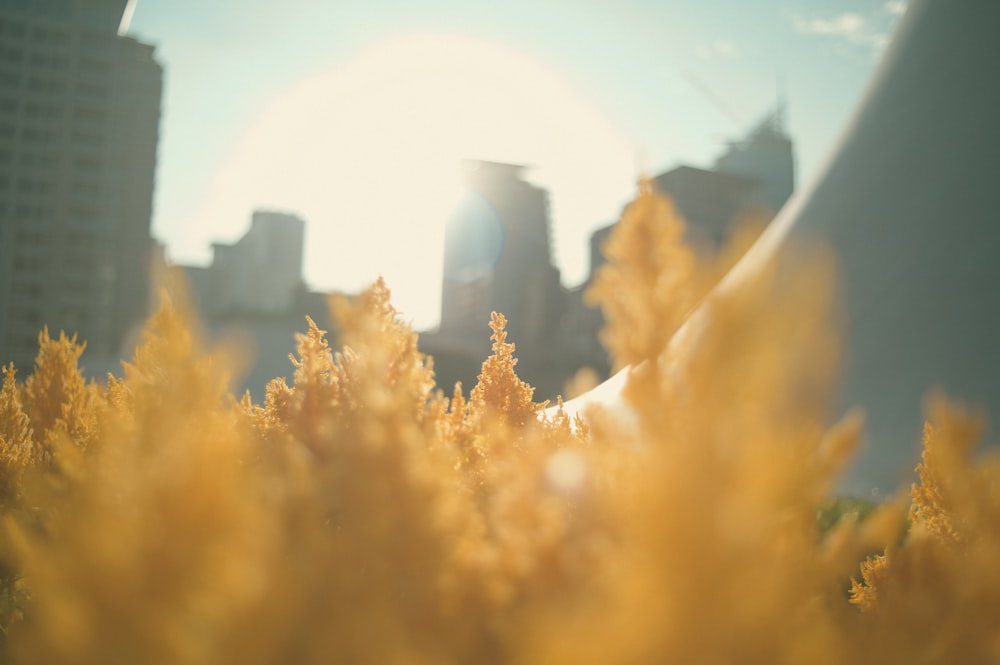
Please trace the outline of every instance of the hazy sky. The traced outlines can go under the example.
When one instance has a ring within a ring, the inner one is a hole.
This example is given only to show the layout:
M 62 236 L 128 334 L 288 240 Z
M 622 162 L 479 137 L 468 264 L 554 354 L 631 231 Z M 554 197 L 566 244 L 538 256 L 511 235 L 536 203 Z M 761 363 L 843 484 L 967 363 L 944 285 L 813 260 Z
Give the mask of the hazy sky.
M 680 163 L 709 167 L 727 141 L 740 135 L 773 108 L 780 87 L 788 103 L 788 128 L 795 141 L 800 186 L 815 173 L 849 117 L 904 6 L 902 2 L 831 0 L 569 0 L 478 2 L 466 0 L 270 1 L 139 0 L 128 33 L 154 45 L 166 72 L 153 230 L 176 262 L 207 264 L 212 241 L 232 242 L 246 231 L 252 208 L 292 210 L 307 221 L 305 280 L 312 288 L 356 290 L 383 273 L 399 308 L 419 328 L 435 325 L 439 313 L 444 224 L 459 195 L 455 183 L 459 158 L 489 159 L 530 164 L 529 179 L 550 191 L 555 257 L 568 287 L 581 282 L 587 271 L 587 237 L 596 228 L 613 221 L 630 195 L 639 168 L 656 173 Z

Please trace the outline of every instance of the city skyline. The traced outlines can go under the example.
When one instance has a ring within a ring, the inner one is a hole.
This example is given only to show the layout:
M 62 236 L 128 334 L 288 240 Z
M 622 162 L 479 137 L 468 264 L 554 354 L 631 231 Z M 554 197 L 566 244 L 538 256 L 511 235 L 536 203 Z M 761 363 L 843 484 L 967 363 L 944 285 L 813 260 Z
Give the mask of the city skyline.
M 136 5 L 129 32 L 158 46 L 167 71 L 153 230 L 176 262 L 206 263 L 211 242 L 235 240 L 252 208 L 290 209 L 310 221 L 305 261 L 306 281 L 314 288 L 354 291 L 383 273 L 403 314 L 423 329 L 437 323 L 444 225 L 459 199 L 455 187 L 461 158 L 527 163 L 529 181 L 551 192 L 555 260 L 568 286 L 586 277 L 588 234 L 613 220 L 633 192 L 636 175 L 686 163 L 706 166 L 773 108 L 780 94 L 789 102 L 788 131 L 795 139 L 801 184 L 811 179 L 865 84 L 903 4 L 832 2 L 806 9 L 787 2 L 670 7 L 637 1 L 612 8 L 558 2 L 528 9 L 520 3 L 488 11 L 444 0 L 405 4 L 389 1 L 337 8 L 306 1 L 295 14 L 258 3 L 198 5 L 143 0 Z

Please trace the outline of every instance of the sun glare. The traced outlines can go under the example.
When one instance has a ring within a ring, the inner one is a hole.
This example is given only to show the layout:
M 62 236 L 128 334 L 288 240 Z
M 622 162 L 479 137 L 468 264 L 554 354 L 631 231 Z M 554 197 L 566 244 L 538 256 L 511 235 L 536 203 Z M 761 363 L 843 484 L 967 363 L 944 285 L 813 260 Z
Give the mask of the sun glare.
M 529 164 L 531 180 L 550 191 L 558 265 L 579 280 L 586 265 L 586 232 L 613 217 L 634 180 L 633 151 L 627 140 L 580 94 L 562 78 L 532 58 L 505 47 L 465 37 L 420 34 L 374 44 L 349 61 L 304 80 L 275 98 L 252 122 L 204 192 L 200 203 L 185 221 L 185 236 L 207 242 L 233 239 L 243 233 L 252 208 L 268 207 L 292 210 L 307 220 L 305 280 L 314 288 L 357 290 L 382 274 L 393 291 L 393 301 L 418 329 L 436 325 L 439 312 L 445 223 L 461 199 L 460 162 L 466 158 Z

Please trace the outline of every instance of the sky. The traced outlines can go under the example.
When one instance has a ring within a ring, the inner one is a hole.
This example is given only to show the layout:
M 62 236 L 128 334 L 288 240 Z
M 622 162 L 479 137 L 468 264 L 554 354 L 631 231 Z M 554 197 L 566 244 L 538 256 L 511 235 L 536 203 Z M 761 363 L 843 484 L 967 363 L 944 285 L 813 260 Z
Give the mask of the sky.
M 639 173 L 656 174 L 682 163 L 708 168 L 730 140 L 737 139 L 785 99 L 788 131 L 794 140 L 799 188 L 815 177 L 850 117 L 906 4 L 897 0 L 567 0 L 484 2 L 465 0 L 292 0 L 280 3 L 264 0 L 137 0 L 126 33 L 154 46 L 165 72 L 152 232 L 175 263 L 207 265 L 213 242 L 232 243 L 246 232 L 253 209 L 286 210 L 306 219 L 305 280 L 311 289 L 356 292 L 382 274 L 393 293 L 394 306 L 419 330 L 434 327 L 439 319 L 445 223 L 460 201 L 459 162 L 466 158 L 526 164 L 526 179 L 550 192 L 553 256 L 567 288 L 581 283 L 588 273 L 588 238 L 595 229 L 613 222 L 633 194 Z

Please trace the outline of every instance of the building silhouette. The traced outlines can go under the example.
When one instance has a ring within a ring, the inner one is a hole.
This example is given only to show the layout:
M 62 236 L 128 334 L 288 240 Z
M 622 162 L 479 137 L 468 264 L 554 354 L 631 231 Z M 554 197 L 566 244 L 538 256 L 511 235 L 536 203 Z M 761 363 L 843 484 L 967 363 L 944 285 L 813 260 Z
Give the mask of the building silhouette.
M 784 126 L 784 110 L 780 104 L 742 137 L 728 143 L 728 147 L 716 160 L 712 169 L 704 169 L 686 165 L 680 165 L 652 178 L 653 185 L 660 192 L 669 196 L 686 223 L 686 241 L 703 254 L 710 255 L 718 251 L 738 225 L 752 219 L 769 221 L 783 207 L 795 189 L 795 164 L 793 143 Z
M 657 191 L 670 197 L 678 212 L 685 220 L 685 241 L 703 256 L 710 256 L 718 252 L 732 234 L 734 227 L 750 217 L 774 217 L 763 201 L 762 183 L 757 178 L 682 165 L 653 177 L 652 184 Z
M 752 224 L 758 229 L 770 222 L 790 197 L 794 189 L 794 157 L 793 142 L 785 130 L 783 110 L 780 106 L 743 137 L 730 143 L 711 170 L 681 164 L 651 178 L 655 190 L 670 197 L 685 223 L 685 240 L 702 259 L 710 259 L 717 255 L 741 225 Z M 615 227 L 612 223 L 593 232 L 590 243 L 590 271 L 586 282 L 567 294 L 561 331 L 561 349 L 566 367 L 590 367 L 601 378 L 608 378 L 612 369 L 611 359 L 598 339 L 605 322 L 602 313 L 586 304 L 584 294 L 592 283 L 596 273 L 606 261 L 601 247 Z
M 163 72 L 151 46 L 117 34 L 127 0 L 0 0 L 0 362 L 12 361 L 27 372 L 37 351 L 37 336 L 44 324 L 52 330 L 76 331 L 88 343 L 86 358 L 105 363 L 118 356 L 129 331 L 147 313 L 149 260 L 154 247 L 150 230 Z
M 793 142 L 785 127 L 785 110 L 783 102 L 779 102 L 777 107 L 746 135 L 729 143 L 728 149 L 716 160 L 713 170 L 718 173 L 742 176 L 756 180 L 759 184 L 758 201 L 774 216 L 791 196 L 795 187 L 795 166 Z
M 275 211 L 259 210 L 252 213 L 250 230 L 233 244 L 213 243 L 213 261 L 207 268 L 189 268 L 194 289 L 200 300 L 203 314 L 214 317 L 222 317 L 241 314 L 265 315 L 285 313 L 299 292 L 304 288 L 302 275 L 305 222 L 294 214 Z
M 447 227 L 440 329 L 420 336 L 422 348 L 434 356 L 439 386 L 447 388 L 459 379 L 468 388 L 473 384 L 482 362 L 489 354 L 489 325 L 491 311 L 503 312 L 508 321 L 508 340 L 516 345 L 520 373 L 543 394 L 554 392 L 554 359 L 552 354 L 564 301 L 559 272 L 552 260 L 548 196 L 546 191 L 527 182 L 524 177 L 525 166 L 494 162 L 468 160 L 463 165 L 467 195 L 450 219 Z
M 296 334 L 307 331 L 306 316 L 312 318 L 320 328 L 329 332 L 328 338 L 333 345 L 335 332 L 329 306 L 329 294 L 309 290 L 302 277 L 305 231 L 305 221 L 293 213 L 259 209 L 252 213 L 250 229 L 234 243 L 213 243 L 213 261 L 206 267 L 181 266 L 188 279 L 192 297 L 202 326 L 211 340 L 224 340 L 242 350 L 244 365 L 233 379 L 232 388 L 238 393 L 248 389 L 256 400 L 263 400 L 267 383 L 277 377 L 290 377 L 294 369 L 287 356 L 295 351 Z

